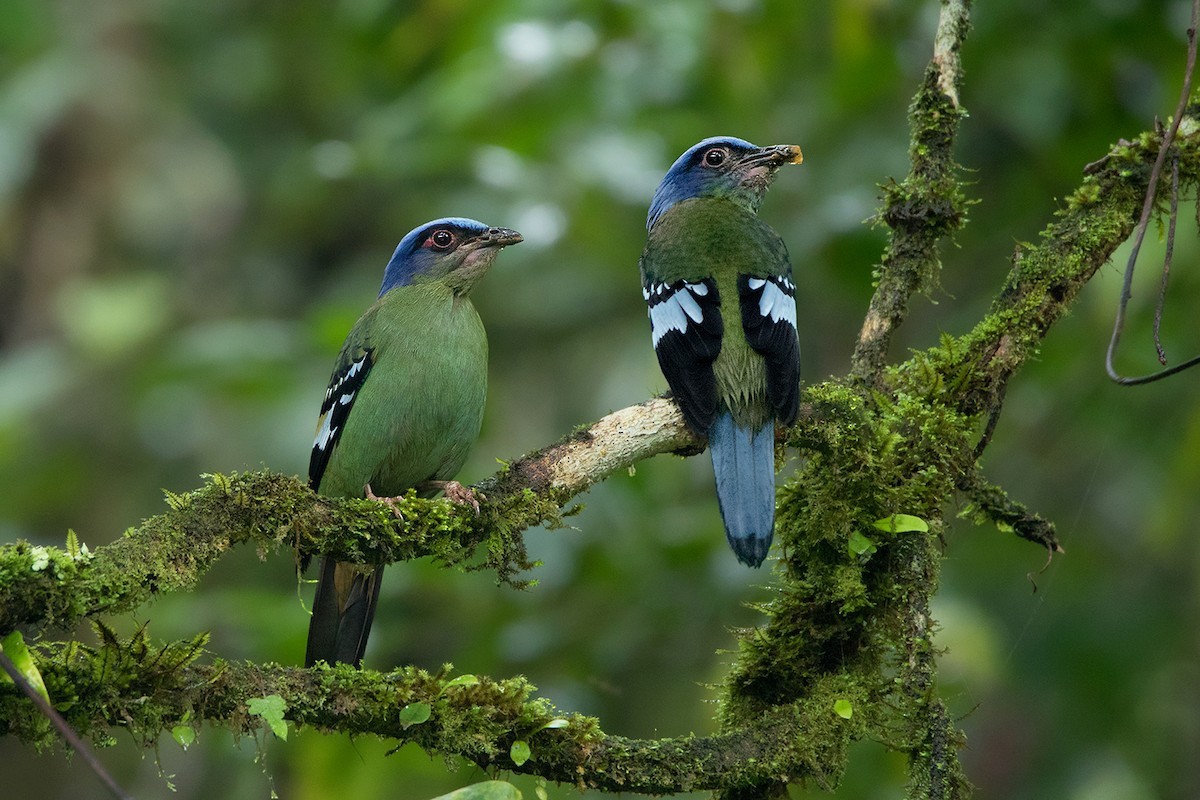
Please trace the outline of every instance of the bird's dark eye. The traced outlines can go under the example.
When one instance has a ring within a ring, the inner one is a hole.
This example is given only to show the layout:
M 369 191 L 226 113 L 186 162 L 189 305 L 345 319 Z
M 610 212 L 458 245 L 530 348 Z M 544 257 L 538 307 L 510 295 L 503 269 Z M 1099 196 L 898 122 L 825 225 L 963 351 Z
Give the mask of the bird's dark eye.
M 706 151 L 703 156 L 703 162 L 705 166 L 712 167 L 717 167 L 724 163 L 728 155 L 726 149 L 721 147 L 714 147 Z
M 443 229 L 438 229 L 431 234 L 429 241 L 435 249 L 442 250 L 446 250 L 450 248 L 455 241 L 454 235 L 449 230 Z

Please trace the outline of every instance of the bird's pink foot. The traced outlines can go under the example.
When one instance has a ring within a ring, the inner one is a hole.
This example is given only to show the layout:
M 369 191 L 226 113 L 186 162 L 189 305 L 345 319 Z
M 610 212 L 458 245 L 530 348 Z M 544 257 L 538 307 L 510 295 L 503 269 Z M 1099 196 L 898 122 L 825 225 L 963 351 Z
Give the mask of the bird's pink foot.
M 477 496 L 474 490 L 454 480 L 448 481 L 428 481 L 421 485 L 426 488 L 442 490 L 446 498 L 457 504 L 471 506 L 477 515 L 480 511 L 479 496 L 486 500 L 481 494 Z
M 389 507 L 398 518 L 405 519 L 399 507 L 399 503 L 403 500 L 403 496 L 386 497 L 376 496 L 368 483 L 365 487 L 365 495 L 367 499 L 383 503 Z

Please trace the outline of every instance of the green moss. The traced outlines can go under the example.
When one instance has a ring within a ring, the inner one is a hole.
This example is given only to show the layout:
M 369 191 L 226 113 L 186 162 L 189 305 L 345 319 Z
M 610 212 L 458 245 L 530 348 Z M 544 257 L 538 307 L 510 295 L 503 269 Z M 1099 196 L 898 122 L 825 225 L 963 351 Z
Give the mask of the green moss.
M 298 479 L 267 472 L 206 476 L 207 485 L 186 494 L 167 494 L 167 512 L 148 519 L 113 543 L 88 554 L 21 543 L 0 547 L 0 631 L 31 624 L 69 627 L 88 615 L 129 611 L 158 593 L 191 589 L 214 562 L 236 545 L 253 542 L 262 553 L 281 547 L 296 547 L 305 563 L 315 553 L 327 553 L 339 559 L 364 563 L 388 563 L 430 556 L 448 565 L 495 570 L 499 580 L 520 587 L 527 584 L 516 576 L 533 566 L 527 559 L 522 530 L 540 522 L 557 523 L 563 517 L 555 499 L 526 490 L 500 495 L 479 514 L 444 499 L 421 499 L 410 493 L 396 503 L 395 510 L 375 501 L 317 497 Z
M 1101 195 L 1101 191 L 1098 183 L 1088 179 L 1073 193 L 1067 199 L 1067 210 L 1074 211 L 1093 205 L 1099 201 Z

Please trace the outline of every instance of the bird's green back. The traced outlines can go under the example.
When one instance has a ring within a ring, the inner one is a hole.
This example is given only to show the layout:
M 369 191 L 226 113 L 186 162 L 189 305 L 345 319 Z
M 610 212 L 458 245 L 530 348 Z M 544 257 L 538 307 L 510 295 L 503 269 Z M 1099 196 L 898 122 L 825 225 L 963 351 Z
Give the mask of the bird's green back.
M 743 332 L 737 280 L 740 274 L 761 277 L 787 274 L 790 270 L 786 247 L 776 232 L 747 208 L 723 198 L 692 198 L 673 205 L 655 224 L 649 234 L 641 262 L 642 276 L 656 282 L 697 281 L 709 276 L 715 280 L 720 298 L 724 334 L 720 353 L 713 366 L 719 396 L 740 424 L 756 427 L 772 415 L 766 399 L 766 371 L 763 358 L 750 347 Z
M 322 475 L 318 489 L 323 494 L 338 496 L 362 496 L 367 483 L 380 496 L 398 495 L 424 481 L 451 479 L 464 463 L 481 425 L 486 393 L 487 365 L 487 339 L 480 319 L 467 297 L 457 295 L 441 281 L 397 287 L 387 292 L 366 311 L 349 334 L 334 371 L 343 369 L 367 350 L 372 350 L 372 367 L 354 401 L 353 411 Z

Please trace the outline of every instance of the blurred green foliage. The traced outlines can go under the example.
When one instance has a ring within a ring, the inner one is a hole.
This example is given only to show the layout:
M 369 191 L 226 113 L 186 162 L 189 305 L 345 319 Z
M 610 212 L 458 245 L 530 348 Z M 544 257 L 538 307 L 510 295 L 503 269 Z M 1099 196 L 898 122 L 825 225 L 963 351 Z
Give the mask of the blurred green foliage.
M 413 225 L 453 213 L 521 229 L 528 242 L 505 256 L 475 294 L 493 345 L 485 431 L 462 477 L 471 480 L 583 423 L 665 388 L 653 357 L 635 270 L 649 195 L 674 156 L 703 136 L 721 133 L 804 146 L 806 166 L 781 176 L 762 214 L 787 240 L 798 277 L 805 376 L 844 374 L 884 234 L 870 225 L 880 182 L 907 171 L 906 107 L 929 56 L 938 3 L 909 0 L 654 2 L 466 0 L 251 3 L 168 0 L 8 0 L 0 27 L 0 539 L 61 544 L 72 527 L 93 549 L 162 507 L 161 489 L 192 489 L 200 472 L 265 467 L 302 474 L 331 358 L 358 313 L 371 301 L 392 246 Z M 949 539 L 940 596 L 943 690 L 969 736 L 965 767 L 985 798 L 1187 798 L 1200 796 L 1200 491 L 1200 416 L 1193 374 L 1139 390 L 1117 389 L 1103 378 L 1101 362 L 1120 281 L 1115 267 L 1098 277 L 1033 366 L 1016 378 L 985 466 L 1018 499 L 1058 522 L 1067 554 L 1052 561 L 1009 535 L 960 522 Z M 756 622 L 744 602 L 769 598 L 769 574 L 739 568 L 723 544 L 707 459 L 658 458 L 593 490 L 572 529 L 529 534 L 539 585 L 523 594 L 496 587 L 486 574 L 445 572 L 423 562 L 389 570 L 367 664 L 439 666 L 500 676 L 523 672 L 560 707 L 600 715 L 607 731 L 641 737 L 711 731 L 713 691 L 735 628 Z M 965 51 L 967 119 L 958 150 L 976 207 L 946 259 L 943 288 L 918 303 L 892 354 L 965 330 L 986 308 L 1019 241 L 1032 240 L 1090 161 L 1172 109 L 1181 78 L 1188 4 L 1182 0 L 980 1 Z M 229 733 L 203 727 L 186 753 L 165 733 L 157 753 L 141 754 L 116 731 L 117 746 L 101 755 L 136 796 L 200 797 L 427 798 L 488 776 L 407 747 L 385 759 L 389 743 L 295 731 L 287 741 L 233 741 Z M 213 650 L 227 657 L 299 663 L 307 623 L 291 559 L 243 552 L 225 560 L 193 595 L 166 597 L 121 623 L 167 640 L 211 629 Z M 0 771 L 12 797 L 94 797 L 102 791 L 80 763 L 0 741 Z M 1186 311 L 1200 290 L 1194 228 L 1185 224 L 1165 322 L 1167 351 L 1178 361 L 1200 347 Z M 896 797 L 904 762 L 874 742 L 860 744 L 838 797 Z M 1148 303 L 1157 283 L 1149 244 L 1121 363 L 1151 368 Z M 548 786 L 551 797 L 577 797 L 573 788 Z

